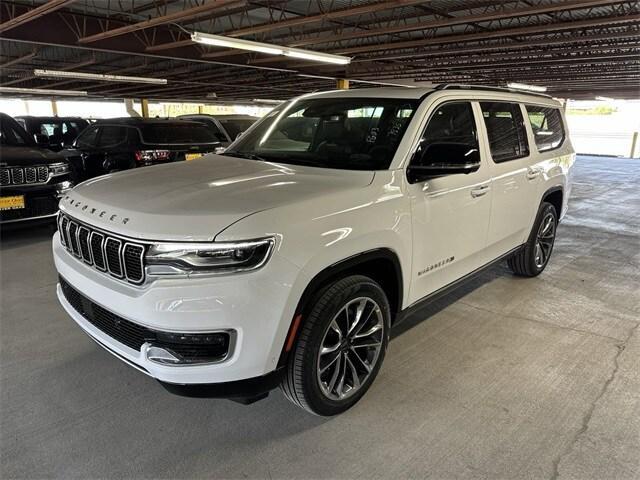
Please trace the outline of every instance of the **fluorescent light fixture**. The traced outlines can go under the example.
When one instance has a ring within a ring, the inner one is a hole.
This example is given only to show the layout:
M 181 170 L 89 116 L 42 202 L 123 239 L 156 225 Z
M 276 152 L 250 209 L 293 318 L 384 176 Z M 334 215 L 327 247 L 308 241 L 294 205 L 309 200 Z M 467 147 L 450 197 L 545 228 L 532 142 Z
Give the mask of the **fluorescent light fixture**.
M 284 52 L 282 48 L 277 46 L 240 39 L 196 32 L 191 35 L 191 38 L 193 42 L 202 44 L 243 50 L 254 51 L 267 54 L 278 55 L 282 55 Z
M 351 63 L 351 58 L 349 57 L 305 50 L 290 48 L 284 48 L 284 55 L 295 58 L 326 63 L 345 65 Z
M 36 95 L 59 96 L 86 96 L 88 95 L 86 91 L 67 90 L 39 89 L 26 88 L 12 87 L 0 87 L 0 93 L 10 93 L 21 94 Z
M 314 75 L 306 74 L 299 74 L 296 76 L 307 78 L 319 79 L 330 80 L 338 80 L 338 78 L 337 77 L 325 76 Z
M 530 85 L 521 83 L 513 82 L 507 83 L 507 87 L 520 90 L 524 90 L 538 92 L 546 92 L 548 87 L 534 85 Z
M 345 65 L 351 63 L 351 58 L 349 57 L 288 47 L 265 43 L 251 41 L 235 38 L 209 34 L 199 32 L 191 33 L 191 40 L 196 43 L 227 48 L 245 50 L 274 55 L 282 55 L 290 57 L 319 62 Z
M 93 80 L 113 82 L 125 82 L 164 85 L 168 84 L 166 79 L 142 77 L 126 76 L 106 74 L 85 73 L 81 72 L 35 69 L 33 73 L 35 77 L 58 78 L 66 78 L 88 80 Z
M 597 97 L 596 95 L 595 100 L 602 101 L 615 101 L 615 99 L 610 97 L 598 96 Z

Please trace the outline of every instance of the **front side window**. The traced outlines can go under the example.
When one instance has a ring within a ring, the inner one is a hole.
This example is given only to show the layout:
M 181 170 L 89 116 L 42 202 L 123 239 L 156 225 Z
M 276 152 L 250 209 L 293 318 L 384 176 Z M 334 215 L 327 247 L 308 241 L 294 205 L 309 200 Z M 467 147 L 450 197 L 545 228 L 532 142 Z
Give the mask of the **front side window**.
M 480 103 L 487 132 L 491 154 L 494 162 L 498 163 L 524 157 L 529 154 L 528 144 L 520 105 L 515 103 L 499 102 L 482 102 Z
M 557 148 L 563 143 L 565 136 L 564 128 L 560 111 L 556 108 L 552 108 L 528 105 L 526 107 L 527 113 L 532 129 L 536 146 L 540 152 L 551 150 Z
M 77 138 L 76 143 L 78 147 L 83 148 L 91 148 L 95 147 L 97 143 L 97 139 L 98 127 L 91 127 L 84 130 L 82 134 Z
M 240 137 L 224 155 L 325 168 L 360 170 L 381 170 L 389 167 L 404 133 L 420 101 L 413 99 L 351 98 L 312 98 L 294 101 L 279 107 L 272 111 L 251 131 Z
M 431 116 L 420 142 L 418 152 L 423 151 L 436 145 L 440 145 L 455 149 L 460 145 L 467 146 L 474 149 L 478 149 L 477 131 L 471 103 L 466 102 L 460 103 L 447 103 L 437 108 Z

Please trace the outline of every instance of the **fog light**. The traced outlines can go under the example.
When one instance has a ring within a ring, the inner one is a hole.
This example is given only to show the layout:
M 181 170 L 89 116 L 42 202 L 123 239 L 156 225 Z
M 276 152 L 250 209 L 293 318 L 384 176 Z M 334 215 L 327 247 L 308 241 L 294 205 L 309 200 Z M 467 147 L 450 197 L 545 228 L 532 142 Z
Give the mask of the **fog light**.
M 145 352 L 146 358 L 150 361 L 157 363 L 174 365 L 184 363 L 182 360 L 171 352 L 163 348 L 151 345 L 148 345 Z

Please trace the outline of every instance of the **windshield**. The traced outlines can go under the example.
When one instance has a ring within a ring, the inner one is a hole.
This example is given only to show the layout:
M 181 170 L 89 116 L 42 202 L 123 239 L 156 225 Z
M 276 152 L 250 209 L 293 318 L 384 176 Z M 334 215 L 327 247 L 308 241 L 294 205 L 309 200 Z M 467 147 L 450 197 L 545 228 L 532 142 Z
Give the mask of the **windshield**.
M 248 129 L 255 121 L 257 119 L 222 119 L 218 119 L 232 140 L 236 139 L 240 133 L 242 133 Z
M 207 127 L 202 124 L 188 123 L 182 124 L 173 123 L 169 124 L 150 124 L 142 125 L 140 129 L 144 143 L 153 144 L 187 144 L 218 143 L 219 141 Z
M 18 146 L 31 145 L 32 143 L 29 139 L 26 133 L 15 121 L 3 115 L 0 118 L 0 144 L 6 146 Z
M 235 142 L 225 155 L 275 161 L 281 163 L 306 165 L 328 168 L 360 170 L 379 170 L 388 168 L 404 133 L 420 101 L 413 99 L 346 98 L 313 98 L 291 102 L 270 112 L 258 125 Z

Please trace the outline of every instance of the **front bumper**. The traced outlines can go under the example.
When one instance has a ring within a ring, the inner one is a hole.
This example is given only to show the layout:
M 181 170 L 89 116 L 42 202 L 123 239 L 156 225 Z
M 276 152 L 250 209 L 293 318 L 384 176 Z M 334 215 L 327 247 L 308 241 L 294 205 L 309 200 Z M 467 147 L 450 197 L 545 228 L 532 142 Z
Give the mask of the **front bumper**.
M 93 269 L 68 253 L 61 244 L 57 232 L 53 242 L 54 260 L 59 274 L 69 285 L 96 304 L 128 321 L 156 331 L 184 333 L 200 333 L 227 330 L 234 330 L 235 343 L 228 357 L 219 363 L 191 365 L 165 365 L 149 360 L 144 348 L 137 350 L 118 341 L 90 322 L 68 302 L 58 284 L 58 298 L 65 310 L 85 332 L 107 350 L 140 371 L 167 384 L 184 386 L 232 382 L 263 377 L 276 369 L 293 313 L 290 307 L 291 283 L 297 274 L 297 267 L 275 254 L 266 266 L 255 272 L 218 277 L 183 279 L 161 279 L 140 287 L 126 284 Z
M 72 182 L 68 180 L 63 180 L 53 184 L 26 186 L 12 186 L 2 187 L 2 196 L 7 196 L 24 195 L 25 201 L 25 208 L 20 209 L 0 211 L 0 223 L 4 224 L 51 218 L 55 217 L 58 211 L 58 204 L 61 197 L 72 188 Z

